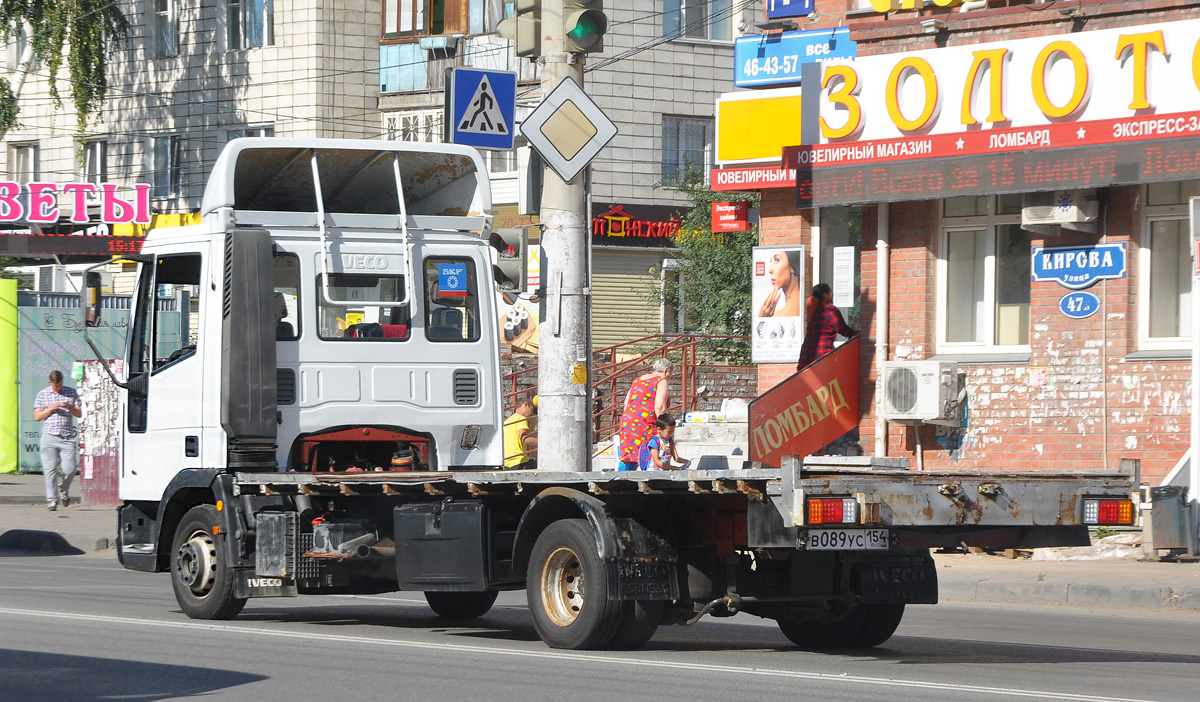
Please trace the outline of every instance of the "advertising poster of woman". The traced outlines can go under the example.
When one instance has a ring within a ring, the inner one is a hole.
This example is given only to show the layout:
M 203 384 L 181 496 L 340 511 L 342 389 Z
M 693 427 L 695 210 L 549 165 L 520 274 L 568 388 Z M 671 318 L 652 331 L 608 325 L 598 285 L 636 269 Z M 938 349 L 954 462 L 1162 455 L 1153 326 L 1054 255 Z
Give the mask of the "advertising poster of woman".
M 805 331 L 804 306 L 806 294 L 804 269 L 805 251 L 803 246 L 754 247 L 752 258 L 752 359 L 754 363 L 795 362 L 799 355 Z

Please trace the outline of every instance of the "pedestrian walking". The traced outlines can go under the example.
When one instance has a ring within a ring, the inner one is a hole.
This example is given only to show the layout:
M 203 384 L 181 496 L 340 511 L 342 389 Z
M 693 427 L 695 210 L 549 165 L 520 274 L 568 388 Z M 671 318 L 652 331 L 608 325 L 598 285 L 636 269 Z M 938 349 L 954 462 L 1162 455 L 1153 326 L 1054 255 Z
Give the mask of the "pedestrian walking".
M 833 294 L 829 284 L 822 283 L 814 286 L 806 308 L 806 332 L 797 366 L 798 371 L 825 355 L 833 351 L 835 338 L 840 334 L 849 337 L 858 333 L 847 325 L 839 309 L 832 304 Z
M 78 467 L 78 457 L 73 419 L 81 416 L 81 405 L 77 391 L 64 385 L 62 372 L 54 369 L 49 376 L 50 385 L 37 393 L 34 408 L 34 420 L 43 422 L 40 449 L 47 505 L 49 511 L 55 511 L 60 503 L 65 507 L 70 505 L 69 487 Z M 59 470 L 63 479 L 59 482 Z

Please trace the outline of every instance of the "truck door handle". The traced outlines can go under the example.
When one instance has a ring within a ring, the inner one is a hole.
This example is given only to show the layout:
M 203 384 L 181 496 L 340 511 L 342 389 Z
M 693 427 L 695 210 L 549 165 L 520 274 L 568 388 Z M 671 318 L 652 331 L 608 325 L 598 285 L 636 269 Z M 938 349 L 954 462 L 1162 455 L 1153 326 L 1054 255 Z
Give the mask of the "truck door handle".
M 198 457 L 200 452 L 199 449 L 199 441 L 198 436 L 185 436 L 185 457 Z

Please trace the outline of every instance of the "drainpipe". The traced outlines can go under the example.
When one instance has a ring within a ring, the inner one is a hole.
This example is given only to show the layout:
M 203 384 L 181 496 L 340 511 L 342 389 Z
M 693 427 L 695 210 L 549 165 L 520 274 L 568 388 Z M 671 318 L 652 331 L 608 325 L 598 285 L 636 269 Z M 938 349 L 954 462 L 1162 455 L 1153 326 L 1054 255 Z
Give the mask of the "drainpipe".
M 882 393 L 879 386 L 882 363 L 888 359 L 889 323 L 890 254 L 889 237 L 889 204 L 885 202 L 877 205 L 877 288 L 875 366 L 876 371 L 875 414 L 875 456 L 882 457 L 887 455 L 888 437 L 888 423 L 883 417 L 883 406 Z

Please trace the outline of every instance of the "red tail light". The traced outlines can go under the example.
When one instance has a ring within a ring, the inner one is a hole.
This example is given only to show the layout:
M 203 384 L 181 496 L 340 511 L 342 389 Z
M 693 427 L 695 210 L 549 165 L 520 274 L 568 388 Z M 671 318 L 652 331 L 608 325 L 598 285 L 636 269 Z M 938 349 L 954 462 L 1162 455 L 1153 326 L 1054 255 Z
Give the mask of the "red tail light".
M 1085 499 L 1083 504 L 1084 508 L 1083 522 L 1088 525 L 1132 525 L 1134 521 L 1134 512 L 1132 500 L 1127 499 Z
M 857 523 L 857 503 L 854 499 L 846 498 L 810 498 L 807 502 L 807 523 L 811 525 L 836 524 L 852 524 Z

